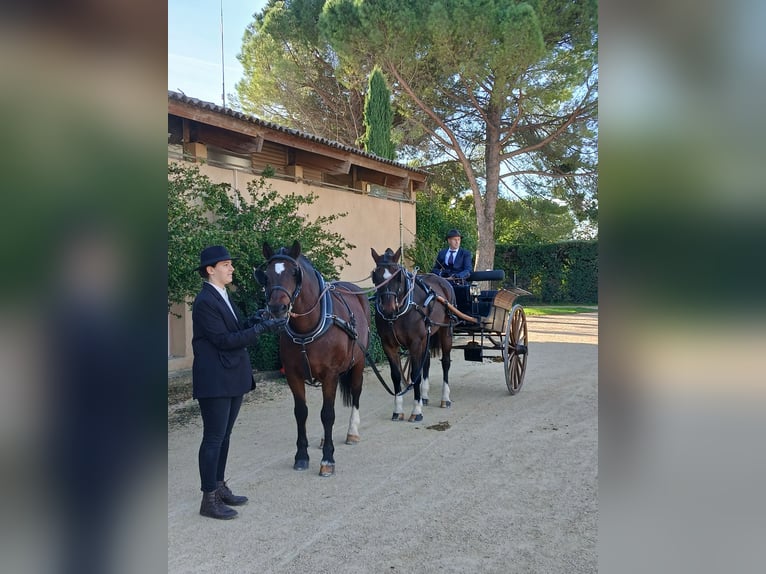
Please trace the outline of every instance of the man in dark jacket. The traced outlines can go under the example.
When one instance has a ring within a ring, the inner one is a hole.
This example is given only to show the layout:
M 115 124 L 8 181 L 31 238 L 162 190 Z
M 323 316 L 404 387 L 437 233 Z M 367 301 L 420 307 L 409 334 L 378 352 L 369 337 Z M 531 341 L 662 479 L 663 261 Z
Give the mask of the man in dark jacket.
M 229 507 L 246 504 L 248 498 L 233 494 L 225 482 L 225 473 L 231 432 L 245 394 L 256 388 L 247 347 L 255 343 L 259 335 L 266 331 L 277 330 L 285 325 L 286 319 L 258 321 L 251 327 L 245 328 L 230 302 L 225 286 L 232 282 L 234 269 L 229 251 L 223 246 L 211 246 L 202 250 L 198 271 L 205 281 L 193 304 L 193 398 L 198 400 L 203 423 L 203 437 L 199 452 L 199 470 L 203 495 L 200 512 L 203 516 L 219 519 L 229 519 L 237 516 L 237 511 Z
M 457 229 L 451 229 L 447 234 L 445 238 L 449 245 L 449 247 L 439 251 L 433 268 L 432 273 L 448 278 L 454 278 L 464 280 L 468 278 L 472 271 L 472 256 L 471 252 L 464 248 L 460 247 L 462 237 L 460 233 Z

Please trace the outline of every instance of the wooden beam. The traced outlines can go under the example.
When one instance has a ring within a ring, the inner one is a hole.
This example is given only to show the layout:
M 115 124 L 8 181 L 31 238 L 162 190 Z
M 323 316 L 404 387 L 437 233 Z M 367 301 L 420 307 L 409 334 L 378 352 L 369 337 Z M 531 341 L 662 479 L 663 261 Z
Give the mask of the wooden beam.
M 320 154 L 313 153 L 302 150 L 297 150 L 294 154 L 294 164 L 319 169 L 329 174 L 338 175 L 340 174 L 345 175 L 349 174 L 351 169 L 351 163 L 350 159 L 342 160 L 327 157 Z
M 219 148 L 236 153 L 244 155 L 261 152 L 263 144 L 263 138 L 258 136 L 254 137 L 216 128 L 203 124 L 198 124 L 196 136 L 196 140 L 203 143 L 212 145 Z

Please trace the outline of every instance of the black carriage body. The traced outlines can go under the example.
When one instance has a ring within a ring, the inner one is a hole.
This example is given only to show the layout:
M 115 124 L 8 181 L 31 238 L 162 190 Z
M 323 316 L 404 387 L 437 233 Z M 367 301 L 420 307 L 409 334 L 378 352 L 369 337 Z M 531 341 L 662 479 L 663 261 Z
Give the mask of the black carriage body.
M 465 283 L 453 284 L 456 297 L 456 307 L 465 317 L 457 317 L 457 321 L 453 328 L 453 349 L 464 349 L 464 360 L 481 362 L 486 358 L 504 361 L 507 386 L 511 394 L 516 394 L 521 388 L 525 371 L 527 352 L 527 331 L 526 318 L 522 306 L 514 303 L 516 298 L 531 293 L 516 287 L 496 289 L 481 289 L 477 283 L 485 281 L 491 282 L 502 281 L 505 275 L 503 270 L 473 272 Z

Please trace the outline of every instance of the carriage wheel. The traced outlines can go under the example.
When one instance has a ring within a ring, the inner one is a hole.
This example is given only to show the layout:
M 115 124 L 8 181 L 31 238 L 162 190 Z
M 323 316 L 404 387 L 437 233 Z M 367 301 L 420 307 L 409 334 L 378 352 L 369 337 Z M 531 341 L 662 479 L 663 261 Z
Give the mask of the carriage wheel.
M 512 396 L 518 393 L 522 386 L 525 373 L 528 350 L 527 325 L 525 314 L 522 305 L 514 305 L 508 316 L 502 350 L 507 388 Z

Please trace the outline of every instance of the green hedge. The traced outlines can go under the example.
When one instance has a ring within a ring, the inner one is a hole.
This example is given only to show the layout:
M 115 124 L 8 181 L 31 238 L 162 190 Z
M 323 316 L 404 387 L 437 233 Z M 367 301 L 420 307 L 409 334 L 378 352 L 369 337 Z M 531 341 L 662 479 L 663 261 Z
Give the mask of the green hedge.
M 495 257 L 495 268 L 505 270 L 507 286 L 515 285 L 531 292 L 532 296 L 522 298 L 521 303 L 532 302 L 545 304 L 570 303 L 598 304 L 598 245 L 596 241 L 572 241 L 560 243 L 543 245 L 497 245 Z

